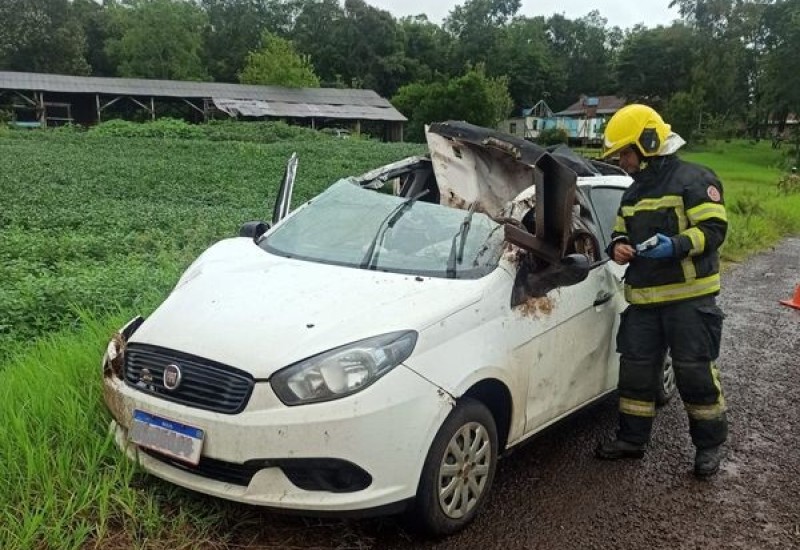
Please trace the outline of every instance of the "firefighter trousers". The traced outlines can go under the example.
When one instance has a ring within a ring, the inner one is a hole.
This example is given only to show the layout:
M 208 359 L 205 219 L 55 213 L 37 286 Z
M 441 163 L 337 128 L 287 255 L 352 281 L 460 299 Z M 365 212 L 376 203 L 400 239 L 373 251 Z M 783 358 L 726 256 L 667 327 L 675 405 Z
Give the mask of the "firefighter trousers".
M 677 386 L 689 418 L 690 433 L 694 444 L 698 449 L 713 448 L 726 440 L 728 430 L 725 401 L 716 364 L 719 353 L 723 315 L 713 295 L 659 306 L 630 306 L 622 313 L 616 348 L 621 353 L 619 384 L 620 408 L 618 438 L 634 444 L 644 444 L 649 441 L 656 410 L 656 398 L 663 381 L 663 368 L 665 353 L 670 352 Z

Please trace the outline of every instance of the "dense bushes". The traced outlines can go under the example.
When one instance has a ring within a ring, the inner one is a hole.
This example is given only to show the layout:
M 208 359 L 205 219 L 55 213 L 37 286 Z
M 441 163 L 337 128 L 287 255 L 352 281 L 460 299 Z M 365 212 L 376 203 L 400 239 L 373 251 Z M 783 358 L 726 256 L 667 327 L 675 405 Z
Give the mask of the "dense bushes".
M 330 139 L 328 135 L 305 127 L 289 125 L 283 122 L 245 122 L 229 120 L 223 121 L 213 121 L 200 126 L 206 139 L 217 141 L 243 141 L 263 143 L 273 143 L 288 140 L 313 140 Z
M 569 137 L 565 129 L 557 128 L 548 129 L 542 130 L 536 140 L 536 142 L 543 146 L 548 146 L 568 143 Z
M 182 120 L 167 118 L 162 118 L 152 122 L 139 123 L 122 120 L 110 120 L 91 128 L 89 132 L 93 135 L 115 137 L 147 137 L 176 138 L 203 138 L 203 133 L 199 126 L 189 124 Z
M 280 141 L 301 139 L 306 140 L 324 139 L 328 137 L 308 128 L 289 125 L 283 122 L 247 122 L 227 120 L 223 121 L 211 121 L 206 124 L 190 124 L 182 120 L 167 118 L 162 118 L 151 122 L 139 123 L 121 120 L 110 120 L 91 128 L 88 133 L 97 136 L 140 138 L 203 139 L 215 141 L 241 141 L 261 143 L 274 143 Z

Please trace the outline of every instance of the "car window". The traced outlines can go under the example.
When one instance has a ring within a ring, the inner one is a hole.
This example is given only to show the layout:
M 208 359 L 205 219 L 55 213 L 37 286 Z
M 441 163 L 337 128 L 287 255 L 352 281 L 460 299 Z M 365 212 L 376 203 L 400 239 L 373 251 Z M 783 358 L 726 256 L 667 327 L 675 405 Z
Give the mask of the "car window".
M 591 200 L 596 212 L 598 223 L 605 243 L 604 248 L 610 241 L 614 226 L 616 222 L 616 217 L 624 189 L 616 187 L 593 187 L 590 192 Z
M 399 273 L 419 274 L 436 277 L 480 278 L 497 268 L 503 244 L 503 227 L 482 213 L 476 211 L 470 219 L 469 230 L 461 236 L 456 237 L 465 222 L 467 211 L 420 201 L 402 210 L 403 198 L 362 188 L 352 180 L 340 180 L 277 227 L 259 245 L 270 253 L 310 261 Z

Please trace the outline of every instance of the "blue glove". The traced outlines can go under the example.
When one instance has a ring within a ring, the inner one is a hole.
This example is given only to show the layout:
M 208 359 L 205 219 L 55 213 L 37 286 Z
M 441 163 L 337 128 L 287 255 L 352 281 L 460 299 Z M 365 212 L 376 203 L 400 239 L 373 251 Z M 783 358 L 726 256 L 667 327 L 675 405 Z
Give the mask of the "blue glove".
M 672 240 L 668 237 L 658 232 L 656 235 L 658 242 L 656 246 L 648 250 L 638 253 L 639 256 L 651 259 L 658 259 L 671 258 L 675 256 L 675 252 Z

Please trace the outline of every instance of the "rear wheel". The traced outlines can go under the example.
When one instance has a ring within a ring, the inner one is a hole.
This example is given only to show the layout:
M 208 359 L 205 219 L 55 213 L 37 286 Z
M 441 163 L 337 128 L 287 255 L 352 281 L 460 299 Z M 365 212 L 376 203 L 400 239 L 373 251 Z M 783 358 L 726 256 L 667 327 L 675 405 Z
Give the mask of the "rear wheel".
M 498 455 L 498 441 L 495 421 L 487 407 L 480 402 L 469 398 L 462 398 L 440 428 L 429 450 L 423 469 L 416 501 L 415 515 L 425 529 L 433 535 L 447 535 L 459 531 L 472 521 L 483 504 L 492 484 Z
M 677 388 L 675 374 L 671 356 L 668 352 L 665 356 L 656 398 L 656 402 L 657 406 L 664 406 L 674 397 Z

